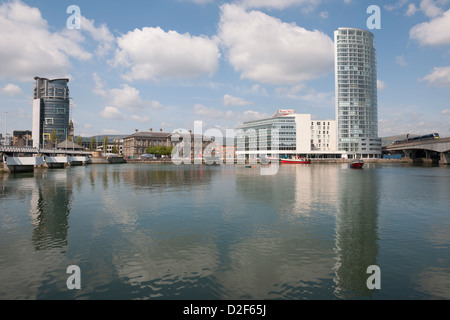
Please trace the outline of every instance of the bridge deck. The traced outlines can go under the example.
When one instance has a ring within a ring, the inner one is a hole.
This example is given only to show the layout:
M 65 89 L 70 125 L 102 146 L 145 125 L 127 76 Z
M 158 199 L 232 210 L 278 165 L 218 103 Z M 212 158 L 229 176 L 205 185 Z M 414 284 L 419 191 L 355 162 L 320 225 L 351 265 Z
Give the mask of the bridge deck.
M 405 143 L 394 144 L 384 147 L 388 151 L 400 150 L 411 149 L 424 149 L 436 151 L 440 152 L 444 152 L 448 150 L 447 146 L 450 144 L 450 138 L 441 138 L 437 139 L 434 139 L 418 141 L 409 142 Z M 442 148 L 444 150 L 438 150 Z
M 0 146 L 0 153 L 11 154 L 50 154 L 54 155 L 56 154 L 79 155 L 83 155 L 87 156 L 92 155 L 92 152 L 76 150 L 66 149 L 41 149 L 30 147 L 22 147 L 4 146 Z

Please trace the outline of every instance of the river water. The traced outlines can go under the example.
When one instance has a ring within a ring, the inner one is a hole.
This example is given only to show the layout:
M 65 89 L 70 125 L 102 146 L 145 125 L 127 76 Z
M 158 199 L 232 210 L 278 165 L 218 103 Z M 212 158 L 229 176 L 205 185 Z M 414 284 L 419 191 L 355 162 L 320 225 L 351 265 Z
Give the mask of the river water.
M 320 299 L 450 299 L 450 167 L 431 167 L 396 164 L 367 164 L 363 170 L 349 169 L 347 165 L 282 165 L 276 175 L 261 175 L 259 167 L 156 164 L 120 164 L 116 165 L 93 165 L 63 169 L 37 171 L 33 174 L 0 174 L 0 299 L 204 299 L 208 300 L 243 299 L 274 299 L 287 300 Z M 73 265 L 79 266 L 81 290 L 69 290 L 67 268 Z M 369 289 L 366 282 L 372 274 L 367 272 L 368 266 L 377 266 L 380 289 Z

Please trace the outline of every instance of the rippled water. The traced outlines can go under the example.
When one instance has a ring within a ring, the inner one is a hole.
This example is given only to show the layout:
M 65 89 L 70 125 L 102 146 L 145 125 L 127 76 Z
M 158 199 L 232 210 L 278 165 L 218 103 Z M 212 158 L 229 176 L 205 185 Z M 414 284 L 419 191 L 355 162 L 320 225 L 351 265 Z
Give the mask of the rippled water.
M 57 170 L 45 170 L 32 174 L 0 175 L 0 299 L 353 299 L 450 299 L 450 167 L 416 167 L 404 165 L 368 165 L 362 170 L 352 170 L 344 165 L 302 165 L 282 166 L 276 176 L 260 176 L 258 167 L 250 169 L 239 166 L 184 166 L 151 164 L 124 164 L 120 165 L 95 165 Z M 381 268 L 381 290 L 369 290 L 366 285 L 367 269 L 372 264 Z M 81 290 L 68 290 L 66 268 L 77 264 L 81 270 Z

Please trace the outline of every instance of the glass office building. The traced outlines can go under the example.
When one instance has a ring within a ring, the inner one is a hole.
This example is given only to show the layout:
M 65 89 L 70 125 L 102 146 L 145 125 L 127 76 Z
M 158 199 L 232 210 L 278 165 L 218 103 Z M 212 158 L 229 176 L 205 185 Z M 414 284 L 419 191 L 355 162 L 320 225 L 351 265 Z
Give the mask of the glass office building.
M 70 79 L 57 79 L 51 80 L 44 78 L 35 77 L 33 108 L 33 147 L 43 147 L 51 138 L 52 132 L 55 132 L 58 141 L 62 141 L 66 140 L 69 134 L 70 120 L 70 103 L 68 83 Z
M 378 137 L 377 87 L 377 66 L 374 36 L 371 32 L 362 29 L 350 28 L 340 28 L 334 33 L 335 43 L 335 65 L 336 109 L 338 149 L 348 152 L 349 157 L 375 158 L 381 156 L 381 141 Z
M 293 156 L 298 156 L 316 158 L 341 158 L 341 153 L 337 151 L 336 144 L 336 122 L 333 120 L 311 120 L 311 114 L 297 114 L 293 109 L 285 110 L 281 109 L 270 118 L 246 122 L 235 129 L 236 141 L 236 155 L 238 159 L 256 159 L 266 155 L 282 158 L 289 158 Z

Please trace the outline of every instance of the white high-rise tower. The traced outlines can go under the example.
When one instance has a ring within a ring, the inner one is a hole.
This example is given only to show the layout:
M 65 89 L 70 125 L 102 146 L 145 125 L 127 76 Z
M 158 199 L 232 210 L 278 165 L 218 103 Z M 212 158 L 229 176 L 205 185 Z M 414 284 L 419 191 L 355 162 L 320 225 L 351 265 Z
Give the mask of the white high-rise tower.
M 367 158 L 376 158 L 381 156 L 381 141 L 378 137 L 377 85 L 377 66 L 374 36 L 371 32 L 362 29 L 350 28 L 340 28 L 334 33 L 335 43 L 335 64 L 336 108 L 337 130 L 338 148 L 347 152 L 350 158 L 358 157 Z

